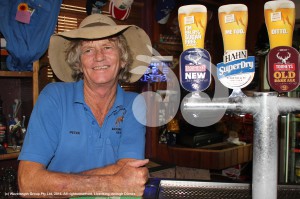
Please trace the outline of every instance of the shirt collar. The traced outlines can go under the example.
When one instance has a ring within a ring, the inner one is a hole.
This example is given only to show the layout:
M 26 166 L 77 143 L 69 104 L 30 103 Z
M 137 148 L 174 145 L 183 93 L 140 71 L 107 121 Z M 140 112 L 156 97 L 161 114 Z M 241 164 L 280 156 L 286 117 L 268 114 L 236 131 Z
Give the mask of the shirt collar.
M 83 80 L 79 80 L 78 82 L 74 82 L 75 93 L 74 96 L 74 103 L 80 103 L 84 104 L 85 102 L 84 103 L 83 87 Z
M 74 103 L 80 103 L 85 104 L 83 90 L 83 80 L 78 80 L 80 81 L 73 83 L 75 84 L 75 88 Z M 120 106 L 121 105 L 123 105 L 124 100 L 124 96 L 125 92 L 118 83 L 117 88 L 117 92 L 114 104 L 113 105 L 112 109 L 114 109 Z

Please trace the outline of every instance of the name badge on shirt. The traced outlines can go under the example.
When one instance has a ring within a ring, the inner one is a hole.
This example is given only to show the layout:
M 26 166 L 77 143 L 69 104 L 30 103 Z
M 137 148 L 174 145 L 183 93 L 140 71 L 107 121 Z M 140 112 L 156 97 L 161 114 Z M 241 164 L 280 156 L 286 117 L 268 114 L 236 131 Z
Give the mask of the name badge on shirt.
M 35 10 L 29 7 L 27 3 L 20 3 L 18 6 L 18 8 L 15 19 L 18 21 L 22 23 L 29 24 L 30 22 L 31 15 L 32 15 Z

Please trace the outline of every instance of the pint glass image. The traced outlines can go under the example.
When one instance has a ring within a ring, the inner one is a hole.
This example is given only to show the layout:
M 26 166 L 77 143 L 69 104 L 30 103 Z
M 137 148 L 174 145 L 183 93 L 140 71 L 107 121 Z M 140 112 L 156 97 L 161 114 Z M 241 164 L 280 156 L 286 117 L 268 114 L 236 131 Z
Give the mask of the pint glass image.
M 267 1 L 264 6 L 264 10 L 265 22 L 267 27 L 270 45 L 270 49 L 272 49 L 278 46 L 287 46 L 291 47 L 292 45 L 292 40 L 295 21 L 295 4 L 291 1 Z
M 246 34 L 247 27 L 248 23 L 248 10 L 246 5 L 242 4 L 230 4 L 219 7 L 218 11 L 219 23 L 221 29 L 223 40 L 224 48 L 224 52 L 225 52 L 229 50 L 245 50 Z
M 178 10 L 178 20 L 182 38 L 183 48 L 184 51 L 191 48 L 200 48 L 204 49 L 204 41 L 207 24 L 207 10 L 205 6 L 201 5 L 187 5 L 185 6 L 181 6 Z

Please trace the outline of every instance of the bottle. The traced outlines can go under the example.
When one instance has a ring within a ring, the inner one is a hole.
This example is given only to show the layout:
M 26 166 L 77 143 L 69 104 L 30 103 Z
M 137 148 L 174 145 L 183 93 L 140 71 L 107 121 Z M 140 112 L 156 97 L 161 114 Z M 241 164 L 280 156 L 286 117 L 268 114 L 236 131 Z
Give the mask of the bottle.
M 159 144 L 167 144 L 167 127 L 165 123 L 165 110 L 163 109 L 159 109 L 159 125 L 160 123 L 159 130 Z
M 3 113 L 3 105 L 2 107 L 3 102 L 0 96 L 0 144 L 3 145 L 6 141 L 6 119 L 4 114 Z
M 175 134 L 178 134 L 180 130 L 179 125 L 179 121 L 175 118 L 173 118 L 167 125 L 167 144 L 170 145 L 176 145 L 176 141 L 177 139 L 176 140 L 177 135 Z
M 162 125 L 159 127 L 159 144 L 167 144 L 167 131 L 166 124 Z

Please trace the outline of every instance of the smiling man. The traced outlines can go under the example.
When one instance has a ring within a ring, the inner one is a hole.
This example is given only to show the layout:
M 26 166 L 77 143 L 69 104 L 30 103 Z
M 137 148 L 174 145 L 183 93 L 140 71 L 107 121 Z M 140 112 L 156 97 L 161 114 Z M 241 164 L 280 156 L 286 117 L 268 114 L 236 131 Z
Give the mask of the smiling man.
M 149 162 L 144 158 L 145 144 L 145 126 L 137 121 L 131 107 L 138 94 L 124 91 L 120 86 L 120 82 L 133 82 L 139 79 L 143 72 L 136 74 L 129 73 L 134 69 L 140 70 L 139 67 L 143 65 L 147 66 L 151 58 L 151 43 L 149 38 L 143 30 L 135 26 L 127 25 L 116 25 L 112 19 L 100 14 L 93 14 L 84 19 L 78 29 L 51 36 L 49 51 L 49 60 L 54 72 L 63 82 L 48 84 L 41 93 L 32 113 L 23 147 L 19 158 L 20 162 L 18 179 L 20 195 L 31 197 L 66 197 L 77 196 L 81 193 L 93 195 L 122 195 L 126 193 L 130 195 L 142 196 L 148 177 L 148 170 L 143 166 Z M 138 100 L 139 106 L 139 117 L 146 118 L 145 101 Z M 147 60 L 135 60 L 136 55 L 144 55 Z M 42 196 L 38 193 L 50 193 Z M 148 67 L 141 67 L 144 71 Z M 36 193 L 29 195 L 25 193 Z

